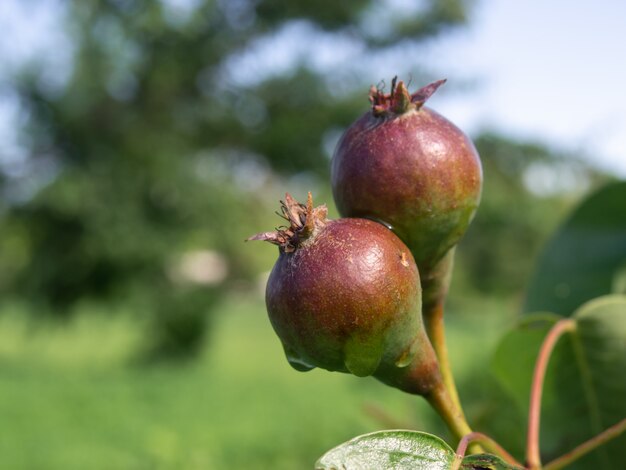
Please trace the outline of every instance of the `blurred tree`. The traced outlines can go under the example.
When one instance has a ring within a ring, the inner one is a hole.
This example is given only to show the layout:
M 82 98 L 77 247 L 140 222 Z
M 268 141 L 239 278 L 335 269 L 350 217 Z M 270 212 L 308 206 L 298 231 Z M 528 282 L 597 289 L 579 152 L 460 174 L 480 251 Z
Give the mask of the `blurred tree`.
M 457 262 L 463 282 L 479 292 L 504 295 L 521 294 L 527 283 L 537 255 L 542 245 L 557 227 L 574 202 L 586 193 L 591 186 L 597 186 L 608 179 L 607 175 L 592 167 L 579 156 L 552 149 L 538 142 L 519 142 L 491 133 L 485 133 L 474 139 L 482 161 L 484 177 L 483 195 L 479 210 L 458 250 Z
M 72 72 L 62 88 L 46 86 L 46 69 L 31 67 L 17 78 L 15 86 L 22 107 L 30 117 L 24 135 L 31 170 L 7 182 L 4 192 L 11 202 L 2 217 L 4 230 L 0 239 L 0 289 L 48 306 L 55 314 L 66 315 L 79 299 L 135 299 L 155 320 L 154 351 L 173 353 L 194 351 L 202 338 L 209 308 L 226 286 L 218 277 L 173 275 L 180 260 L 189 250 L 208 250 L 229 260 L 225 283 L 253 278 L 262 262 L 242 247 L 241 240 L 268 224 L 257 216 L 267 212 L 264 191 L 272 188 L 277 176 L 305 172 L 327 176 L 328 161 L 324 145 L 364 109 L 362 96 L 371 78 L 362 69 L 377 69 L 376 61 L 391 54 L 405 54 L 425 39 L 467 21 L 467 3 L 461 0 L 426 0 L 415 6 L 369 1 L 189 0 L 75 0 L 67 3 L 67 29 L 74 50 Z M 361 51 L 358 60 L 324 66 L 316 44 Z M 294 53 L 284 68 L 272 67 L 275 46 Z M 31 192 L 24 196 L 24 180 L 39 181 Z M 421 73 L 404 63 L 397 72 Z

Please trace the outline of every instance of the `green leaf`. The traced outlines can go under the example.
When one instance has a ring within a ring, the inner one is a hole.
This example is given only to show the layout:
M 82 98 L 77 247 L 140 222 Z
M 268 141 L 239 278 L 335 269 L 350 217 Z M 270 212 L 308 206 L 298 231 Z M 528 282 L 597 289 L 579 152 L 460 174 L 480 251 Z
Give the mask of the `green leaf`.
M 504 388 L 514 400 L 515 404 L 519 409 L 526 410 L 529 403 L 529 395 L 534 367 L 542 341 L 550 329 L 561 317 L 557 315 L 546 313 L 537 313 L 523 318 L 517 326 L 503 337 L 495 351 L 492 361 L 492 369 Z M 550 364 L 555 362 L 555 357 L 559 352 L 560 348 L 556 348 Z M 547 375 L 546 381 L 548 385 L 551 376 Z M 522 417 L 527 418 L 527 410 Z M 519 431 L 524 436 L 525 431 Z
M 623 287 L 618 273 L 626 268 L 626 182 L 619 182 L 605 186 L 582 202 L 547 244 L 540 256 L 527 293 L 523 312 L 549 311 L 568 316 L 579 306 L 590 299 L 611 293 Z
M 576 310 L 573 316 L 577 325 L 576 331 L 561 338 L 555 348 L 548 367 L 543 394 L 541 426 L 541 447 L 545 462 L 566 452 L 626 417 L 626 295 L 611 295 L 592 300 Z M 560 318 L 554 315 L 536 314 L 525 318 L 523 322 L 503 339 L 496 351 L 492 364 L 494 372 L 526 419 L 534 364 L 541 344 L 548 330 Z M 626 436 L 622 436 L 594 451 L 570 468 L 618 469 L 626 460 Z M 525 437 L 526 421 L 520 423 L 520 440 Z
M 422 469 L 426 470 L 449 469 L 455 458 L 455 452 L 439 437 L 423 432 L 400 430 L 388 430 L 371 433 L 356 437 L 332 449 L 322 456 L 316 464 L 316 470 L 382 470 L 389 469 L 400 470 L 404 469 L 418 470 Z
M 461 465 L 461 470 L 523 470 L 523 467 L 514 466 L 507 463 L 497 456 L 489 454 L 474 454 L 464 458 Z

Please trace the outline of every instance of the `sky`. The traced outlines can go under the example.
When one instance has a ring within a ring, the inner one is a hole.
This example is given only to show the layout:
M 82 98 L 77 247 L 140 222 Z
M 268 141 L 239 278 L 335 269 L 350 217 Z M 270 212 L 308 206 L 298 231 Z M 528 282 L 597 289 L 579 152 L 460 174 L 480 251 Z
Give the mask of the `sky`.
M 513 136 L 536 138 L 565 149 L 581 150 L 599 166 L 612 170 L 626 178 L 626 2 L 607 0 L 582 0 L 520 1 L 492 0 L 479 3 L 468 28 L 444 39 L 431 48 L 429 60 L 435 62 L 440 70 L 450 70 L 451 75 L 476 76 L 476 88 L 445 96 L 433 106 L 471 132 L 486 128 L 495 128 Z
M 428 104 L 471 134 L 487 129 L 495 129 L 509 136 L 540 141 L 559 149 L 583 153 L 597 165 L 626 178 L 626 63 L 626 2 L 610 0 L 540 1 L 477 0 L 469 26 L 430 42 L 419 50 L 416 60 L 429 69 L 458 80 L 463 86 L 450 85 L 449 91 L 435 95 Z M 14 67 L 38 56 L 51 61 L 49 84 L 62 83 L 72 46 L 59 32 L 61 0 L 41 0 L 37 2 L 21 2 L 17 0 L 3 0 L 0 5 L 0 69 Z M 0 71 L 0 158 L 6 159 L 20 150 L 11 134 L 20 119 L 15 103 L 3 88 Z M 314 56 L 321 67 L 356 57 L 360 50 L 344 38 L 320 37 L 321 53 Z M 306 54 L 295 42 L 284 39 L 297 34 L 306 34 L 306 26 L 295 26 L 277 39 L 282 48 L 277 49 L 271 41 L 260 45 L 257 52 L 267 49 L 274 51 L 271 63 L 278 72 L 289 62 L 290 54 Z M 388 0 L 399 8 L 412 3 L 408 0 Z M 182 4 L 193 0 L 170 0 Z M 52 44 L 56 53 L 47 54 Z

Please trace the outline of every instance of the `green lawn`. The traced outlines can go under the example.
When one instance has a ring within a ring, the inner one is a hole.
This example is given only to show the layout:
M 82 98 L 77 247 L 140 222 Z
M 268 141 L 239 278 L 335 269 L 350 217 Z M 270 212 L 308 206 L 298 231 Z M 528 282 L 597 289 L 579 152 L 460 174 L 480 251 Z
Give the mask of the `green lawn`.
M 106 317 L 104 313 L 80 316 L 66 324 L 33 325 L 17 313 L 5 312 L 0 318 L 0 468 L 14 469 L 187 469 L 291 469 L 309 468 L 324 451 L 356 435 L 389 426 L 410 426 L 442 433 L 442 425 L 421 399 L 388 388 L 371 379 L 362 379 L 317 370 L 298 374 L 288 366 L 259 299 L 231 299 L 220 306 L 203 357 L 191 364 L 132 366 L 130 360 L 142 335 L 142 324 L 124 314 Z M 458 371 L 486 357 L 501 328 L 508 320 L 497 314 L 502 304 L 476 307 L 487 311 L 454 316 L 449 331 L 453 364 Z M 371 409 L 385 408 L 389 423 L 374 418 Z M 465 374 L 460 376 L 461 382 L 471 379 Z

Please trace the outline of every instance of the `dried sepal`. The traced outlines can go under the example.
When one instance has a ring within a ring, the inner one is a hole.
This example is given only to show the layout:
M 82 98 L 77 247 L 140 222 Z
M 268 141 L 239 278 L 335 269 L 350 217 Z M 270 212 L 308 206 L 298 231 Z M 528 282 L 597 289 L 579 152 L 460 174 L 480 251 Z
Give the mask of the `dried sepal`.
M 289 253 L 295 251 L 300 244 L 314 235 L 315 231 L 326 223 L 327 209 L 325 205 L 313 207 L 313 201 L 311 193 L 309 191 L 306 205 L 297 202 L 289 193 L 286 193 L 284 200 L 280 201 L 281 205 L 279 216 L 286 220 L 290 225 L 286 227 L 280 227 L 272 232 L 263 232 L 252 236 L 246 240 L 256 240 L 265 241 L 279 246 L 284 252 Z
M 446 79 L 442 79 L 431 83 L 421 88 L 417 91 L 411 95 L 411 102 L 416 105 L 418 109 L 425 104 L 425 103 L 437 90 L 437 89 L 447 81 Z
M 397 82 L 397 77 L 393 77 L 392 84 L 390 93 L 385 93 L 383 89 L 374 86 L 370 86 L 369 99 L 372 104 L 372 111 L 375 116 L 380 116 L 388 114 L 402 114 L 411 109 L 420 109 L 426 102 L 446 80 L 444 79 L 436 81 L 423 87 L 413 94 L 409 94 L 408 90 L 403 81 Z

